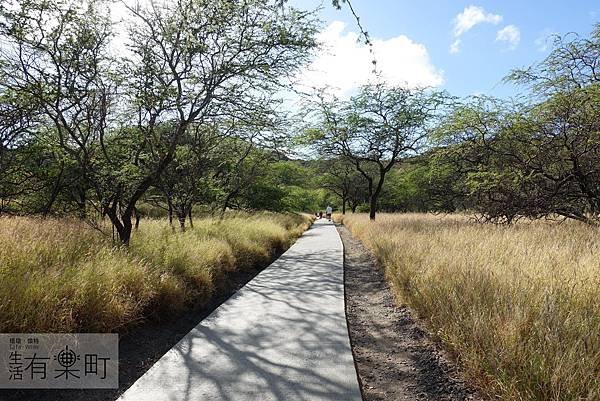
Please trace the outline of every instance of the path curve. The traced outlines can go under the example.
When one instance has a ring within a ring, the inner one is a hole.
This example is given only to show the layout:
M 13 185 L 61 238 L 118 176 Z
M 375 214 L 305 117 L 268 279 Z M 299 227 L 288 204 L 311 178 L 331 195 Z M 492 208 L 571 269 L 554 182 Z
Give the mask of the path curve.
M 343 245 L 334 225 L 323 219 L 314 223 L 290 249 L 213 312 L 171 349 L 121 396 L 121 401 L 157 400 L 194 400 L 245 401 L 249 400 L 316 401 L 360 401 L 361 397 L 349 341 L 344 308 L 343 261 Z

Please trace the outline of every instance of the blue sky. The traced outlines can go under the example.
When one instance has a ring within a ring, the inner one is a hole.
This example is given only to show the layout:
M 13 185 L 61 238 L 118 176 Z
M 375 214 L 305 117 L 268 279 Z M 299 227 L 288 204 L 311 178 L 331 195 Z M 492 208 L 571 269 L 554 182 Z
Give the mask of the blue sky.
M 466 1 L 352 0 L 353 6 L 360 16 L 361 22 L 375 41 L 376 58 L 381 61 L 382 72 L 393 80 L 421 85 L 427 84 L 440 87 L 460 96 L 482 93 L 504 97 L 517 94 L 519 89 L 500 81 L 511 69 L 529 65 L 544 58 L 552 46 L 544 46 L 545 38 L 553 33 L 564 34 L 572 31 L 586 36 L 592 29 L 594 23 L 600 21 L 600 2 L 588 0 L 558 1 Z M 314 8 L 324 4 L 320 14 L 325 23 L 326 32 L 321 39 L 329 43 L 327 56 L 319 56 L 312 67 L 323 73 L 316 81 L 322 82 L 335 81 L 344 93 L 363 79 L 368 63 L 368 55 L 355 40 L 358 29 L 346 5 L 340 11 L 332 7 L 330 0 L 295 0 L 290 3 L 303 8 Z M 355 82 L 350 82 L 351 77 L 358 77 Z

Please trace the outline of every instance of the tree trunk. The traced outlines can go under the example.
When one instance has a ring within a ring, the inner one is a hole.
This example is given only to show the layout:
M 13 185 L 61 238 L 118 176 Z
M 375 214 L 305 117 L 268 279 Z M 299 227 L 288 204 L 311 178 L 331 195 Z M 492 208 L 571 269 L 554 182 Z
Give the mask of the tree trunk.
M 135 229 L 137 230 L 139 229 L 139 225 L 141 217 L 139 212 L 137 208 L 134 207 L 135 223 Z
M 237 188 L 230 192 L 229 192 L 224 201 L 221 211 L 220 218 L 223 219 L 228 207 L 230 207 L 230 203 L 235 196 L 236 198 L 239 192 L 239 188 Z
M 221 216 L 223 216 L 229 206 L 229 203 L 233 196 L 233 192 L 230 192 L 226 197 L 223 203 L 221 210 Z
M 55 201 L 60 191 L 62 184 L 62 178 L 64 170 L 64 163 L 61 163 L 61 167 L 59 175 L 55 181 L 51 194 L 50 198 L 44 207 L 42 213 L 43 217 L 47 217 L 50 212 Z
M 79 197 L 78 204 L 79 218 L 83 220 L 87 218 L 87 209 L 86 211 L 87 198 L 85 189 L 81 188 L 79 188 Z
M 346 202 L 347 202 L 346 198 L 343 198 L 342 203 L 342 214 L 345 215 L 346 211 Z
M 123 230 L 122 235 L 120 235 L 121 242 L 126 246 L 128 247 L 129 246 L 132 230 L 132 228 L 131 213 L 127 213 L 126 212 L 127 216 L 123 216 Z
M 177 214 L 178 219 L 181 231 L 184 232 L 185 232 L 185 228 L 186 212 L 184 211 L 178 210 L 176 214 Z
M 169 224 L 172 228 L 173 226 L 173 205 L 171 200 L 170 197 L 167 196 L 168 210 L 168 214 Z
M 190 206 L 188 211 L 188 215 L 190 227 L 191 228 L 193 229 L 193 225 L 192 212 L 192 206 Z
M 369 216 L 371 221 L 374 221 L 376 216 L 377 204 L 378 198 L 381 192 L 384 183 L 385 175 L 387 171 L 384 169 L 380 169 L 379 176 L 380 174 L 379 180 L 376 187 L 374 191 L 369 191 L 371 192 L 370 201 L 370 211 Z
M 376 216 L 377 200 L 377 198 L 375 194 L 373 194 L 370 199 L 370 208 L 369 217 L 371 221 L 374 221 Z
M 132 215 L 132 210 L 126 209 L 124 213 L 120 216 L 118 215 L 115 204 L 113 207 L 108 208 L 106 213 L 109 218 L 110 219 L 114 229 L 116 229 L 118 236 L 120 241 L 123 245 L 128 246 L 130 241 L 132 229 L 133 228 L 131 219 Z

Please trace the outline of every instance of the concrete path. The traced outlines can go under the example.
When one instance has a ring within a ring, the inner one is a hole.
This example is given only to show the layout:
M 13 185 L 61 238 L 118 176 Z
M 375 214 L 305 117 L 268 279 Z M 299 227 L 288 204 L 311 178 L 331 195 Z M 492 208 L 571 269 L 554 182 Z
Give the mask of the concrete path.
M 334 225 L 324 219 L 317 222 L 284 254 L 205 319 L 168 352 L 121 397 L 121 401 L 164 400 L 224 401 L 269 400 L 294 401 L 360 401 L 361 397 L 349 341 L 344 309 L 343 252 L 342 243 Z

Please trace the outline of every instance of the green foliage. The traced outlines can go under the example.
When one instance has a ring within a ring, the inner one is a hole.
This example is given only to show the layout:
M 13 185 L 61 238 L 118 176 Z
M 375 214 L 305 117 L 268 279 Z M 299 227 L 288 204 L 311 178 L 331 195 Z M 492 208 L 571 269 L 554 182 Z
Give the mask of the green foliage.
M 386 176 L 397 163 L 422 151 L 427 141 L 429 130 L 447 100 L 446 94 L 430 90 L 409 88 L 378 83 L 364 86 L 359 93 L 346 102 L 337 100 L 326 100 L 321 95 L 316 114 L 316 128 L 311 126 L 305 135 L 306 140 L 311 141 L 314 149 L 323 153 L 330 158 L 338 158 L 353 166 L 366 182 L 366 190 L 370 207 L 370 218 L 374 219 Z
M 248 208 L 277 211 L 302 211 L 311 213 L 322 207 L 323 191 L 318 189 L 315 185 L 315 171 L 310 167 L 304 166 L 301 161 L 285 160 L 268 165 L 262 176 L 252 185 L 248 188 L 245 203 Z
M 267 131 L 276 137 L 284 123 L 274 111 L 274 93 L 284 85 L 284 79 L 306 63 L 316 43 L 317 22 L 313 14 L 287 6 L 284 13 L 275 3 L 260 0 L 245 2 L 194 0 L 161 4 L 151 3 L 126 9 L 131 22 L 128 34 L 128 52 L 117 58 L 112 56 L 113 34 L 106 1 L 98 0 L 49 2 L 42 0 L 12 1 L 0 7 L 0 41 L 7 50 L 0 57 L 0 211 L 52 214 L 74 213 L 87 220 L 108 217 L 123 243 L 129 244 L 133 217 L 138 215 L 136 205 L 143 200 L 167 208 L 181 220 L 191 213 L 195 204 L 219 204 L 222 198 L 237 197 L 243 189 L 254 181 L 256 164 L 262 165 L 264 150 L 277 141 L 266 138 Z M 248 158 L 238 156 L 245 153 L 244 146 L 249 149 Z M 231 178 L 246 172 L 242 180 Z
M 318 26 L 313 14 L 265 1 L 242 2 L 197 0 L 163 6 L 152 4 L 128 10 L 135 22 L 129 33 L 130 54 L 117 60 L 111 56 L 112 26 L 101 0 L 52 2 L 34 0 L 23 2 L 13 1 L 0 7 L 0 39 L 16 52 L 3 52 L 0 58 L 0 213 L 72 215 L 95 223 L 108 216 L 123 243 L 128 243 L 134 217 L 165 214 L 185 228 L 195 210 L 224 213 L 228 209 L 314 212 L 330 204 L 340 211 L 355 210 L 368 203 L 372 219 L 377 211 L 442 211 L 471 210 L 489 221 L 510 222 L 523 217 L 539 218 L 558 215 L 591 223 L 600 221 L 600 82 L 595 68 L 600 59 L 600 24 L 589 38 L 573 36 L 557 37 L 554 49 L 546 59 L 526 70 L 513 71 L 506 79 L 527 86 L 530 96 L 522 104 L 481 96 L 458 102 L 446 94 L 430 90 L 388 86 L 384 83 L 367 85 L 348 100 L 329 100 L 317 93 L 318 105 L 307 113 L 312 119 L 302 133 L 292 138 L 289 122 L 278 112 L 274 94 L 286 78 L 309 59 Z M 290 160 L 283 154 L 292 144 L 312 147 L 320 157 L 316 160 Z M 32 63 L 21 63 L 20 54 Z

